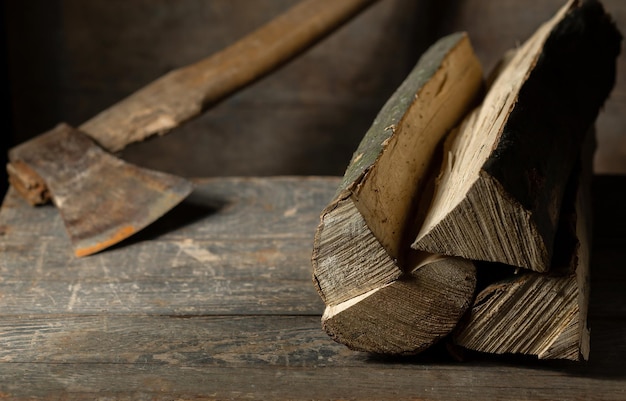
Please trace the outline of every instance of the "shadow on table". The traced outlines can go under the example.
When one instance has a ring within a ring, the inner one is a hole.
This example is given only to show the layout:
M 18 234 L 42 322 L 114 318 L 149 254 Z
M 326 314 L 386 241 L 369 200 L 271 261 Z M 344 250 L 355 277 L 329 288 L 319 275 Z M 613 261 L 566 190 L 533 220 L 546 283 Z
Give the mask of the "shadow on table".
M 152 224 L 125 240 L 110 249 L 122 248 L 144 241 L 153 240 L 161 236 L 183 228 L 209 216 L 217 213 L 229 204 L 226 199 L 214 198 L 210 198 L 194 190 L 192 194 L 175 207 Z

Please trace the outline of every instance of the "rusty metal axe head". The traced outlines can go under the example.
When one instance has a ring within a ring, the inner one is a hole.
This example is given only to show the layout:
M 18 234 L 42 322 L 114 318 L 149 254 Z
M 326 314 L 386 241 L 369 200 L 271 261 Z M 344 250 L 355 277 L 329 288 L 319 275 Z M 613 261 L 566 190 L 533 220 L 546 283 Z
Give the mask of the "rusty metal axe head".
M 50 197 L 61 213 L 74 248 L 75 255 L 80 257 L 95 253 L 123 240 L 150 224 L 183 200 L 192 191 L 192 185 L 188 180 L 168 174 L 137 167 L 122 160 L 105 151 L 86 135 L 66 124 L 61 125 L 14 148 L 9 151 L 10 166 L 9 171 L 11 183 L 28 199 L 30 191 L 30 203 L 38 203 L 46 198 L 49 194 L 38 193 L 37 187 L 33 189 L 27 182 L 43 182 L 49 191 Z

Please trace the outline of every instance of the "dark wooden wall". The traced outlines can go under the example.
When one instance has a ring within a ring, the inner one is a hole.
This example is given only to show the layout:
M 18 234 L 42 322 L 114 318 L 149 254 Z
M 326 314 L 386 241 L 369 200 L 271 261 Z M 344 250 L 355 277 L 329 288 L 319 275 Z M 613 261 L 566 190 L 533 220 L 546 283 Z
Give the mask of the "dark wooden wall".
M 380 107 L 410 69 L 426 46 L 442 35 L 457 30 L 467 30 L 486 69 L 490 69 L 502 52 L 522 41 L 544 20 L 551 16 L 565 0 L 382 0 L 334 35 L 276 73 L 222 103 L 199 118 L 165 137 L 132 146 L 122 156 L 135 163 L 188 176 L 304 174 L 342 174 L 351 154 Z M 12 106 L 13 142 L 20 142 L 63 121 L 76 125 L 167 71 L 206 56 L 224 47 L 296 2 L 292 0 L 23 0 L 4 2 L 8 61 Z M 598 172 L 626 172 L 626 135 L 622 128 L 626 119 L 626 82 L 622 77 L 598 124 L 600 143 L 596 165 Z M 622 30 L 626 30 L 626 3 L 622 0 L 604 0 L 606 7 L 613 14 Z M 619 64 L 620 72 L 626 72 L 623 56 Z

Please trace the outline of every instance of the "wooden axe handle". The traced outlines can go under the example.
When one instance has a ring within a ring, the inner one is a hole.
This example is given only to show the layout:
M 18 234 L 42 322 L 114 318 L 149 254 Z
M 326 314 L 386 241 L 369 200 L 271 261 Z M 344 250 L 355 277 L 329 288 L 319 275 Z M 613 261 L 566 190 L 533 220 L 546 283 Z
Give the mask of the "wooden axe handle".
M 162 134 L 199 114 L 220 100 L 267 74 L 309 48 L 376 0 L 304 0 L 255 31 L 223 50 L 194 64 L 174 70 L 153 82 L 87 121 L 79 128 L 110 152 L 119 151 L 132 142 L 140 141 L 155 134 Z

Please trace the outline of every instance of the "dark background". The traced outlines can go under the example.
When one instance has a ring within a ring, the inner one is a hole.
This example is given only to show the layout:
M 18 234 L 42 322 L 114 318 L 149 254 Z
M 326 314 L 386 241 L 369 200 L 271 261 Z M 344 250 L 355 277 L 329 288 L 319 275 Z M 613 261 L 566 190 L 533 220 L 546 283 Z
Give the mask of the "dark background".
M 5 193 L 8 185 L 6 171 L 3 167 L 7 161 L 7 150 L 12 144 L 13 135 L 12 130 L 11 98 L 9 88 L 9 84 L 7 52 L 7 33 L 5 21 L 5 7 L 0 8 L 0 54 L 4 56 L 0 58 L 0 100 L 5 107 L 0 107 L 0 170 L 0 197 Z
M 253 175 L 341 175 L 353 151 L 379 109 L 408 72 L 426 47 L 442 35 L 459 30 L 467 30 L 486 71 L 490 70 L 503 52 L 524 40 L 563 4 L 564 0 L 381 0 L 332 36 L 274 74 L 228 99 L 200 117 L 164 137 L 131 146 L 122 153 L 122 157 L 137 164 L 186 176 Z M 0 90 L 11 106 L 2 109 L 2 163 L 10 144 L 20 142 L 49 129 L 62 120 L 76 126 L 98 112 L 170 70 L 207 56 L 231 43 L 294 4 L 296 0 L 6 0 L 2 8 L 2 63 Z M 621 76 L 611 98 L 598 122 L 599 147 L 595 164 L 596 172 L 626 173 L 626 135 L 623 131 L 626 115 L 625 82 Z M 623 31 L 626 24 L 626 2 L 622 0 L 605 0 L 604 4 Z M 619 72 L 625 72 L 623 55 L 619 61 Z M 2 185 L 6 186 L 6 176 L 2 176 Z

